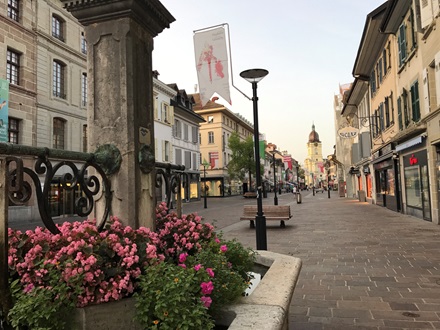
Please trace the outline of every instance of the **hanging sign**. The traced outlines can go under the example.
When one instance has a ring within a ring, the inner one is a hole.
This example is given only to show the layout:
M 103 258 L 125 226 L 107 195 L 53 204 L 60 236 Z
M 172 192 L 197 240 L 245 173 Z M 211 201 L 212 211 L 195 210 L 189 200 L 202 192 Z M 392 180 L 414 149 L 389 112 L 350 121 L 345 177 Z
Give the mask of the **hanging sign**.
M 8 142 L 8 113 L 9 93 L 9 82 L 6 80 L 0 79 L 0 142 Z
M 339 138 L 340 137 L 346 139 L 354 138 L 358 135 L 359 131 L 358 128 L 357 128 L 350 126 L 345 126 L 347 127 L 340 128 L 338 131 Z

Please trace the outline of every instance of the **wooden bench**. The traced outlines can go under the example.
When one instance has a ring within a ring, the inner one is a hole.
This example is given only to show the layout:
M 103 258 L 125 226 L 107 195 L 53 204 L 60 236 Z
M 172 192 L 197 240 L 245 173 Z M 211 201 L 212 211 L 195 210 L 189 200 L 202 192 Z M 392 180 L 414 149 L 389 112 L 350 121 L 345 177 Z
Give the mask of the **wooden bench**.
M 289 220 L 292 217 L 289 205 L 263 205 L 263 212 L 265 217 L 267 221 L 274 220 L 280 221 L 280 227 L 283 228 L 285 227 L 285 221 Z M 243 214 L 240 218 L 240 220 L 250 220 L 250 228 L 255 228 L 255 219 L 257 212 L 257 205 L 244 205 Z

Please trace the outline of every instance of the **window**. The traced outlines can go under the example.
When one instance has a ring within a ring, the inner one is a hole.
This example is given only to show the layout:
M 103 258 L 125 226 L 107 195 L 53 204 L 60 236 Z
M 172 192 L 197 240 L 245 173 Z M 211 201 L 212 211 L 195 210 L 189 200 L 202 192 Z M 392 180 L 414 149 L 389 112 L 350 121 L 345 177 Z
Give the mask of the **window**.
M 83 135 L 82 137 L 83 143 L 83 152 L 87 152 L 88 141 L 87 136 L 87 125 L 83 125 L 83 133 L 82 131 Z
M 185 169 L 191 169 L 191 152 L 189 151 L 185 151 L 184 153 L 185 161 L 184 166 L 185 164 Z
M 371 74 L 370 82 L 371 94 L 374 95 L 376 91 L 376 73 L 374 69 L 373 72 Z
M 189 141 L 188 126 L 188 124 L 184 123 L 183 126 L 184 139 L 185 141 Z
M 383 65 L 383 74 L 386 75 L 388 69 L 387 64 L 387 49 L 384 49 L 382 53 L 383 53 L 382 57 Z
M 87 75 L 86 73 L 82 73 L 81 80 L 81 101 L 83 107 L 87 106 Z
M 162 118 L 161 118 L 163 122 L 168 123 L 169 123 L 169 108 L 168 104 L 162 103 Z
M 14 118 L 9 117 L 8 120 L 8 141 L 9 143 L 18 144 L 19 130 L 19 120 Z
M 175 119 L 174 122 L 174 137 L 181 139 L 182 137 L 182 133 L 181 122 L 179 120 Z
M 58 149 L 65 149 L 65 143 L 64 145 L 65 137 L 65 122 L 63 119 L 59 118 L 54 118 L 53 121 L 53 148 Z
M 7 80 L 12 84 L 19 85 L 19 78 L 20 58 L 20 54 L 9 49 L 7 51 L 7 71 L 6 69 Z
M 385 100 L 385 127 L 387 127 L 387 129 L 390 125 L 390 109 L 389 104 L 390 100 L 389 97 L 386 97 Z
M 169 160 L 170 162 L 170 145 L 169 141 L 164 141 L 164 148 L 163 153 L 164 151 L 163 155 L 164 161 L 168 162 Z
M 407 25 L 403 24 L 399 27 L 398 36 L 398 50 L 399 66 L 402 66 L 407 56 L 407 51 L 406 32 L 406 26 Z
M 213 144 L 214 142 L 214 132 L 210 131 L 209 133 L 208 131 L 208 142 L 209 144 Z
M 61 62 L 57 61 L 53 61 L 53 95 L 57 97 L 65 99 L 66 97 L 64 88 L 65 74 L 65 65 Z
M 18 0 L 8 0 L 8 6 L 7 13 L 8 17 L 18 22 L 19 20 L 19 7 Z
M 208 116 L 207 119 L 208 123 L 213 123 L 214 121 L 214 117 L 212 116 Z
M 81 41 L 80 39 L 81 47 L 81 51 L 83 54 L 87 54 L 87 45 L 85 37 L 84 32 L 81 32 Z
M 192 142 L 195 144 L 197 144 L 198 134 L 198 127 L 192 126 Z
M 379 85 L 382 84 L 383 74 L 383 62 L 382 58 L 380 58 L 377 65 L 377 69 L 378 83 Z
M 411 93 L 412 120 L 415 122 L 419 121 L 421 117 L 420 110 L 419 96 L 418 85 L 418 81 L 416 81 L 411 87 L 410 93 Z
M 399 97 L 397 100 L 397 104 L 398 118 L 398 122 L 399 130 L 403 130 L 403 124 L 402 107 L 402 97 Z
M 52 36 L 62 41 L 64 41 L 64 22 L 62 18 L 56 15 L 53 15 L 52 18 Z

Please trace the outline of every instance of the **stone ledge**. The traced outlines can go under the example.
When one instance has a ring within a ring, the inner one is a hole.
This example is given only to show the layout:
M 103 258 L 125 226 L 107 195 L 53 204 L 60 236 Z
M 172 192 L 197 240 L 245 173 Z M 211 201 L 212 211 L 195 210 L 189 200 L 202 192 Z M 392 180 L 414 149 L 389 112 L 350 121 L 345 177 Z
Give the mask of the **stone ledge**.
M 224 309 L 224 314 L 217 321 L 219 325 L 229 325 L 229 330 L 237 330 L 245 328 L 251 328 L 255 330 L 284 330 L 288 329 L 288 318 L 290 305 L 294 290 L 298 279 L 302 264 L 301 259 L 267 251 L 258 251 L 256 263 L 269 268 L 261 281 L 250 296 L 241 298 L 239 302 Z

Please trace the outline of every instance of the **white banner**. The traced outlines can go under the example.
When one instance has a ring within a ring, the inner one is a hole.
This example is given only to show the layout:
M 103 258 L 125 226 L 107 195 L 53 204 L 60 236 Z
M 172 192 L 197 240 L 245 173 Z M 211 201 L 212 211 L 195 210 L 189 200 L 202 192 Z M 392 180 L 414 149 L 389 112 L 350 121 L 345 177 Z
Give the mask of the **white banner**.
M 206 31 L 195 33 L 194 37 L 195 59 L 200 93 L 201 105 L 204 106 L 215 92 L 231 104 L 229 81 L 229 75 L 228 71 L 229 61 L 227 52 L 225 31 L 224 27 L 220 27 Z

